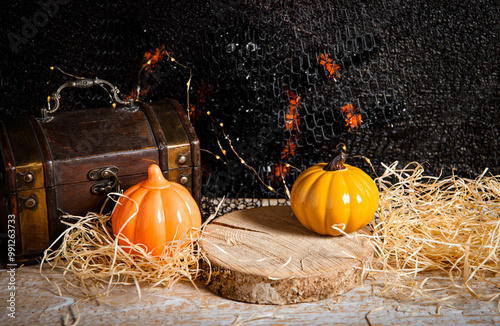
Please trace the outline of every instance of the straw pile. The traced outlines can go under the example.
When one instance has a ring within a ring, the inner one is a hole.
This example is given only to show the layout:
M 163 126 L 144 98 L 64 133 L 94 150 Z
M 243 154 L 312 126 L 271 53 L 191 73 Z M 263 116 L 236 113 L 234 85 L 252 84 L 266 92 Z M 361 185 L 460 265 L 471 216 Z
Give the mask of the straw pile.
M 397 169 L 398 161 L 389 166 L 384 165 L 386 171 L 381 177 L 376 179 L 380 192 L 380 203 L 378 213 L 372 225 L 374 234 L 369 238 L 376 249 L 376 256 L 369 273 L 377 278 L 373 285 L 380 290 L 379 295 L 395 296 L 400 299 L 425 298 L 445 305 L 455 303 L 460 299 L 494 300 L 500 296 L 500 285 L 492 280 L 500 274 L 500 176 L 488 176 L 486 170 L 474 180 L 460 178 L 454 175 L 447 177 L 435 177 L 425 176 L 422 164 L 412 163 L 401 169 Z
M 118 285 L 135 285 L 140 300 L 141 294 L 141 285 L 172 287 L 178 280 L 185 279 L 193 282 L 200 271 L 199 266 L 200 260 L 204 258 L 197 245 L 197 239 L 182 238 L 167 244 L 163 254 L 159 257 L 149 254 L 142 245 L 119 246 L 117 240 L 112 231 L 109 214 L 105 215 L 93 213 L 89 213 L 86 217 L 72 216 L 64 216 L 69 222 L 63 221 L 68 227 L 51 247 L 45 251 L 40 267 L 40 271 L 43 276 L 43 268 L 46 263 L 53 269 L 57 268 L 62 270 L 68 288 L 81 290 L 86 298 L 100 298 L 108 295 Z M 142 255 L 133 255 L 128 253 L 128 247 Z M 187 240 L 192 240 L 191 244 L 187 246 L 185 244 Z M 57 249 L 53 249 L 56 245 L 60 245 Z M 51 282 L 48 277 L 44 275 L 49 282 Z

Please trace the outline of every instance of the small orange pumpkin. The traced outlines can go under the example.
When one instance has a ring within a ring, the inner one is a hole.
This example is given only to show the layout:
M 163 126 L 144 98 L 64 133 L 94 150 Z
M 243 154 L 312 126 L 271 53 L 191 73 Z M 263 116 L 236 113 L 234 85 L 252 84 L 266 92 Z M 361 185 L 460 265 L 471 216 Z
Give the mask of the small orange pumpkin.
M 180 184 L 166 180 L 163 176 L 159 165 L 153 164 L 148 167 L 148 179 L 130 187 L 118 201 L 112 213 L 112 229 L 115 235 L 122 234 L 132 243 L 144 245 L 152 255 L 159 256 L 166 250 L 170 256 L 169 250 L 164 249 L 171 243 L 184 237 L 186 243 L 179 244 L 184 247 L 190 243 L 189 238 L 195 236 L 201 225 L 201 215 L 198 205 L 188 190 Z M 124 246 L 130 245 L 124 240 L 119 237 L 118 244 Z M 128 251 L 137 255 L 137 251 Z
M 366 226 L 373 217 L 379 203 L 379 192 L 373 180 L 364 172 L 358 168 L 344 163 L 346 153 L 342 153 L 328 163 L 319 163 L 307 169 L 299 175 L 292 188 L 290 197 L 291 207 L 295 215 L 304 227 L 319 234 L 337 236 L 343 233 L 333 227 L 336 227 L 346 233 L 354 232 Z

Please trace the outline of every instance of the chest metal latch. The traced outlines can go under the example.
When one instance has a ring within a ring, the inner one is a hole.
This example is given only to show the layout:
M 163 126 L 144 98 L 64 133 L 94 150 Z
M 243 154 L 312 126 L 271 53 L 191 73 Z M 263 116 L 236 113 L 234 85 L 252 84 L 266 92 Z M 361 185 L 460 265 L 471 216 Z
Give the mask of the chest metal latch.
M 97 181 L 103 180 L 103 181 L 93 184 L 91 188 L 91 193 L 98 195 L 105 193 L 116 192 L 121 192 L 121 183 L 119 180 L 118 175 L 119 169 L 115 166 L 108 166 L 106 167 L 96 168 L 89 171 L 88 176 L 90 180 Z

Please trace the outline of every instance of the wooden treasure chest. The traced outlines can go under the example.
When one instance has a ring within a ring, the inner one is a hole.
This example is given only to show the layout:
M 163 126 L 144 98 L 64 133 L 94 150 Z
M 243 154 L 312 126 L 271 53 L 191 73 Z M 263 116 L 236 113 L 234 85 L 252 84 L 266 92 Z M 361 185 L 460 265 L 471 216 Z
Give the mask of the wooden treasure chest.
M 49 101 L 49 109 L 42 109 L 42 117 L 26 116 L 22 118 L 2 121 L 0 125 L 1 165 L 0 178 L 1 182 L 0 237 L 3 261 L 7 264 L 18 264 L 40 256 L 66 227 L 60 221 L 64 214 L 83 216 L 90 212 L 100 212 L 108 193 L 125 189 L 147 178 L 148 166 L 154 163 L 158 164 L 168 180 L 178 182 L 190 190 L 195 200 L 200 204 L 201 190 L 201 174 L 199 141 L 184 111 L 175 100 L 167 99 L 153 103 L 144 103 L 119 100 L 117 89 L 106 81 L 95 79 L 82 79 L 62 85 Z M 120 106 L 55 113 L 59 104 L 59 92 L 66 87 L 86 88 L 94 85 L 111 85 L 116 100 Z M 54 110 L 50 106 L 50 101 L 55 101 Z

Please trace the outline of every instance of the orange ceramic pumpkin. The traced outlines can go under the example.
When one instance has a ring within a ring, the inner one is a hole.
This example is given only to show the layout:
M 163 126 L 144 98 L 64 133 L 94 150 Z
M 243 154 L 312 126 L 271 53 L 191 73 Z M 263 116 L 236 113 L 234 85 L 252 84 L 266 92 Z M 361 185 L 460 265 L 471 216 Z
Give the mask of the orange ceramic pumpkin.
M 379 203 L 379 192 L 375 183 L 365 172 L 358 168 L 344 163 L 346 153 L 342 153 L 328 163 L 319 163 L 307 169 L 299 175 L 292 188 L 290 199 L 293 212 L 303 226 L 319 234 L 335 236 L 356 231 L 366 226 L 373 217 Z
M 179 245 L 185 246 L 190 243 L 189 236 L 197 236 L 196 232 L 201 226 L 201 214 L 197 204 L 188 190 L 180 184 L 166 180 L 163 175 L 159 166 L 153 163 L 148 169 L 148 179 L 141 182 L 127 190 L 117 203 L 112 214 L 112 228 L 116 237 L 121 232 L 132 244 L 140 244 L 146 247 L 148 252 L 155 256 L 160 256 L 166 249 L 166 245 L 184 236 L 185 242 Z M 118 243 L 123 246 L 130 245 L 124 240 L 119 238 Z

